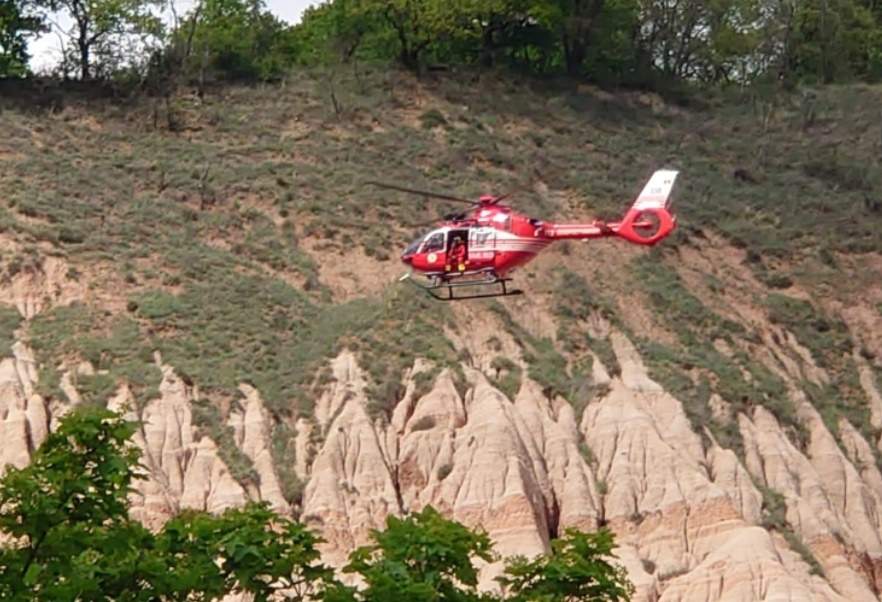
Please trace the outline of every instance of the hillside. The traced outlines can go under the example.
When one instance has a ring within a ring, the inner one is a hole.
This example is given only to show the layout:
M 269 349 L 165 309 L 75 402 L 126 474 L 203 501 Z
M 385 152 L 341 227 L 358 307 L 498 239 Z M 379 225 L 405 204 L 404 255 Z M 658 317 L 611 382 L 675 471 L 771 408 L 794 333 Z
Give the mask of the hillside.
M 225 87 L 163 103 L 104 96 L 84 87 L 0 96 L 0 349 L 1 464 L 23 465 L 67 407 L 79 403 L 104 403 L 144 420 L 139 439 L 150 474 L 133 503 L 139 518 L 154 526 L 187 506 L 215 511 L 257 497 L 304 520 L 323 535 L 327 560 L 336 564 L 388 515 L 432 504 L 459 521 L 486 528 L 503 554 L 539 552 L 566 526 L 614 528 L 639 600 L 877 600 L 882 590 L 882 135 L 878 118 L 882 88 L 853 85 L 795 92 L 741 91 L 675 102 L 650 94 L 485 75 L 447 74 L 418 81 L 401 72 L 295 75 L 278 85 Z M 616 241 L 558 244 L 516 275 L 525 297 L 441 305 L 398 283 L 400 249 L 447 207 L 363 186 L 374 178 L 469 195 L 515 189 L 514 206 L 542 218 L 614 217 L 626 208 L 652 171 L 664 165 L 682 171 L 676 192 L 677 232 L 652 251 Z

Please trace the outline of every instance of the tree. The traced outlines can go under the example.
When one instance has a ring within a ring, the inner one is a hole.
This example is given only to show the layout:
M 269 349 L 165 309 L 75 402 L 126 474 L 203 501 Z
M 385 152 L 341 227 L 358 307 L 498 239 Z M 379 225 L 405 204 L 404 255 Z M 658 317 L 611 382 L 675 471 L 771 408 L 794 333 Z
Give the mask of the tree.
M 535 2 L 530 14 L 555 34 L 563 53 L 565 67 L 568 74 L 574 76 L 581 74 L 597 21 L 605 5 L 605 0 L 540 0 Z
M 10 469 L 0 485 L 0 531 L 13 537 L 15 544 L 0 551 L 0 598 L 21 599 L 28 593 L 45 600 L 72 598 L 75 593 L 92 591 L 96 586 L 114 591 L 111 582 L 119 580 L 148 534 L 126 520 L 126 497 L 135 469 L 137 454 L 135 450 L 125 448 L 125 442 L 133 434 L 133 426 L 103 413 L 91 411 L 69 417 L 44 443 L 36 454 L 31 465 L 23 469 Z
M 474 532 L 459 524 L 444 518 L 430 506 L 420 512 L 401 518 L 389 515 L 385 530 L 372 532 L 374 544 L 361 547 L 352 552 L 349 563 L 343 570 L 348 573 L 358 573 L 362 578 L 366 586 L 362 591 L 348 590 L 349 597 L 341 596 L 339 600 L 382 600 L 390 602 L 451 601 L 476 601 L 493 599 L 477 592 L 478 572 L 472 561 L 473 557 L 488 561 L 492 561 L 490 540 L 486 534 Z
M 165 0 L 42 0 L 47 8 L 65 10 L 74 26 L 64 34 L 73 44 L 73 52 L 68 54 L 79 69 L 81 80 L 92 79 L 96 74 L 96 67 L 102 67 L 104 63 L 122 63 L 133 58 L 132 46 L 125 43 L 133 36 L 158 36 L 162 28 L 161 21 L 153 11 L 164 6 Z M 128 52 L 120 51 L 128 45 Z
M 229 593 L 248 592 L 258 601 L 268 600 L 271 593 L 286 590 L 288 600 L 306 600 L 334 583 L 331 571 L 318 563 L 317 538 L 300 525 L 276 515 L 264 505 L 254 504 L 216 516 L 189 511 L 167 523 L 156 535 L 128 517 L 128 497 L 133 479 L 138 477 L 138 449 L 127 443 L 134 431 L 134 425 L 105 410 L 87 406 L 69 413 L 36 453 L 31 464 L 23 469 L 10 468 L 0 484 L 0 532 L 13 540 L 0 550 L 0 599 L 24 599 L 42 601 L 89 600 L 216 600 Z
M 192 50 L 200 61 L 199 69 L 211 68 L 224 77 L 231 79 L 257 79 L 268 80 L 278 77 L 295 62 L 295 41 L 293 29 L 276 17 L 267 9 L 263 0 L 201 0 L 193 10 L 183 21 L 175 34 L 188 40 L 186 46 Z
M 295 43 L 288 46 L 302 64 L 394 59 L 407 68 L 419 72 L 430 60 L 456 65 L 479 63 L 487 68 L 506 62 L 535 72 L 564 71 L 571 76 L 642 85 L 681 81 L 747 84 L 765 76 L 782 79 L 815 77 L 829 81 L 853 75 L 868 80 L 882 76 L 882 0 L 330 0 L 307 10 L 301 23 L 293 28 Z M 250 0 L 212 0 L 216 2 L 245 2 Z
M 378 13 L 360 0 L 335 0 L 337 1 L 311 6 L 306 8 L 297 27 L 298 53 L 306 63 L 326 63 L 347 62 L 353 59 L 363 44 L 364 39 L 371 34 L 375 36 L 385 25 L 378 20 Z
M 621 600 L 629 600 L 634 591 L 622 567 L 612 565 L 607 559 L 611 556 L 614 545 L 613 535 L 606 530 L 588 534 L 572 529 L 566 529 L 564 537 L 552 542 L 552 553 L 530 560 L 521 557 L 509 560 L 504 575 L 498 579 L 506 592 L 511 592 L 510 602 L 575 602 L 579 601 L 610 602 Z
M 157 537 L 156 546 L 164 562 L 159 563 L 168 573 L 168 585 L 163 594 L 173 599 L 190 600 L 195 593 L 215 600 L 229 594 L 250 593 L 255 602 L 270 600 L 274 594 L 283 593 L 288 601 L 311 600 L 329 586 L 337 585 L 332 570 L 319 563 L 319 553 L 315 547 L 320 540 L 301 524 L 278 516 L 267 505 L 252 503 L 240 509 L 230 509 L 219 517 L 202 512 L 188 511 L 171 520 Z
M 43 29 L 42 20 L 35 16 L 26 14 L 27 7 L 22 0 L 0 0 L 0 77 L 19 77 L 27 74 L 27 64 L 29 57 L 27 52 L 26 37 Z
M 796 68 L 802 75 L 812 77 L 827 83 L 867 73 L 872 51 L 878 50 L 879 36 L 878 27 L 871 10 L 852 0 L 806 0 L 799 4 L 794 16 L 796 43 L 791 56 Z
M 394 32 L 398 42 L 398 60 L 405 67 L 414 71 L 419 71 L 422 65 L 421 60 L 423 55 L 433 42 L 437 42 L 442 33 L 438 27 L 438 11 L 443 5 L 444 0 L 367 0 L 370 12 L 381 16 Z

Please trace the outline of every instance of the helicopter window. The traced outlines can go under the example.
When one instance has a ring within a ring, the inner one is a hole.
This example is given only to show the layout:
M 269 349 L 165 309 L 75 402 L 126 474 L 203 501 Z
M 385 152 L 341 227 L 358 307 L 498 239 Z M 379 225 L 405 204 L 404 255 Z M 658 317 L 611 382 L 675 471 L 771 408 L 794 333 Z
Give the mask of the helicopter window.
M 491 237 L 494 231 L 488 228 L 482 228 L 473 230 L 473 237 L 472 244 L 476 246 L 484 246 Z
M 440 251 L 444 249 L 444 234 L 439 232 L 433 235 L 427 239 L 423 247 L 422 252 L 428 253 L 429 252 L 435 252 Z
M 496 226 L 501 229 L 506 231 L 510 231 L 511 227 L 511 216 L 506 213 L 501 213 L 494 216 L 493 221 L 500 225 Z

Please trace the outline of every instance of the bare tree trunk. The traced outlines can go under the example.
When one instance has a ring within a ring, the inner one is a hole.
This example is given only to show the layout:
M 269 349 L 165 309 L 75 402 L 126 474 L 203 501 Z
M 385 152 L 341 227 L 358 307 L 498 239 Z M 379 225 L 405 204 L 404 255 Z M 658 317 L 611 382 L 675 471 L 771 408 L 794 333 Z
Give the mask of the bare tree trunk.
M 605 0 L 585 0 L 577 3 L 576 14 L 570 17 L 573 22 L 564 25 L 561 42 L 564 49 L 566 68 L 569 75 L 576 75 L 580 74 L 590 43 L 590 37 L 596 21 L 605 4 Z
M 882 160 L 882 128 L 880 128 L 880 140 L 879 144 L 880 152 L 880 160 Z
M 328 78 L 329 94 L 336 116 L 339 118 L 343 110 L 343 108 L 336 95 L 335 80 L 336 74 L 332 66 Z
M 355 57 L 353 61 L 353 67 L 355 79 L 358 86 L 360 92 L 363 94 L 365 93 L 365 86 L 360 71 L 358 67 L 359 65 L 357 57 Z
M 198 96 L 201 100 L 204 96 L 205 80 L 205 76 L 208 59 L 208 49 L 205 47 L 203 47 L 203 51 L 201 56 L 200 65 L 199 77 L 198 84 Z
M 90 69 L 90 46 L 87 37 L 87 31 L 81 28 L 79 34 L 78 44 L 80 59 L 81 79 L 84 81 L 89 80 L 91 76 Z
M 79 53 L 81 79 L 85 81 L 91 78 L 90 67 L 90 56 L 91 44 L 95 40 L 95 36 L 90 37 L 90 33 L 92 28 L 92 24 L 87 5 L 81 0 L 71 0 L 71 2 L 67 5 L 71 12 L 76 25 L 76 42 Z
M 167 127 L 169 131 L 177 131 L 177 121 L 175 120 L 174 113 L 171 104 L 170 94 L 167 90 L 164 96 L 164 100 L 166 112 L 166 117 Z
M 200 210 L 203 211 L 210 205 L 214 205 L 216 201 L 216 198 L 213 191 L 208 187 L 209 179 L 209 172 L 210 166 L 206 164 L 200 177 L 199 185 L 200 201 Z
M 565 38 L 564 43 L 564 48 L 566 67 L 568 75 L 572 76 L 576 76 L 580 74 L 582 65 L 584 61 L 586 53 L 585 45 L 578 40 L 572 41 Z

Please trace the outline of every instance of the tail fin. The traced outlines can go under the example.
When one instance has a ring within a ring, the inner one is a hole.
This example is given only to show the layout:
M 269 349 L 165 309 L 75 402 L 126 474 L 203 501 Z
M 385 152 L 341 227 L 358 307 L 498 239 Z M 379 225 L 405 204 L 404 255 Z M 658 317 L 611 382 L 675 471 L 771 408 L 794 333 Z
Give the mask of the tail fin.
M 670 234 L 676 226 L 676 219 L 669 211 L 672 190 L 679 172 L 674 170 L 659 170 L 654 173 L 621 222 L 613 227 L 616 234 L 632 242 L 640 244 L 653 245 Z M 655 218 L 648 221 L 641 219 L 646 217 Z M 646 229 L 653 230 L 647 233 Z
M 667 208 L 675 181 L 679 172 L 674 170 L 657 170 L 652 176 L 631 208 L 641 210 Z

